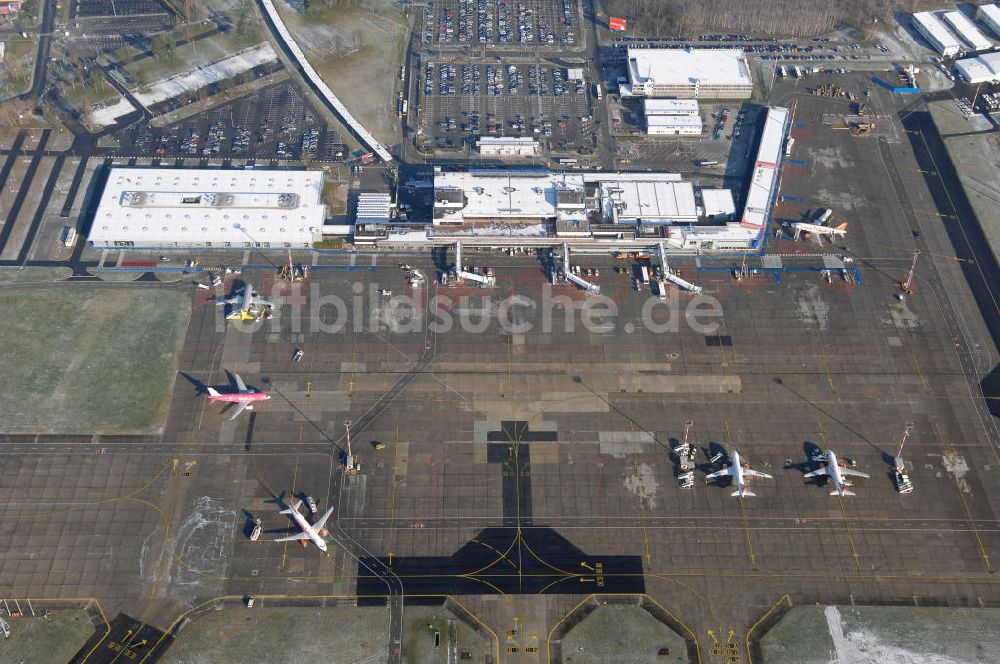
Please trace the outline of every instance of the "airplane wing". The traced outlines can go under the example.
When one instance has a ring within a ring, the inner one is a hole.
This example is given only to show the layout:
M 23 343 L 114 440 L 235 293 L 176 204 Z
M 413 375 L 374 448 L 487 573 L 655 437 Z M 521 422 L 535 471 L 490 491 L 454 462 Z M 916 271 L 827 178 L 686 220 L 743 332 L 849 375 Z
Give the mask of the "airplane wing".
M 324 527 L 325 523 L 334 511 L 334 507 L 330 507 L 312 526 L 318 531 L 319 531 Z
M 773 479 L 771 475 L 749 468 L 744 468 L 743 471 L 744 475 L 769 479 Z
M 217 306 L 222 306 L 233 305 L 237 304 L 240 300 L 240 298 L 232 297 L 234 298 L 230 298 L 217 301 Z
M 228 419 L 229 422 L 237 418 L 242 412 L 248 408 L 249 402 L 244 401 L 239 403 L 232 414 Z
M 249 391 L 244 381 L 239 375 L 234 373 L 233 375 L 236 383 L 237 389 L 241 392 L 245 392 Z
M 866 473 L 849 468 L 841 468 L 840 471 L 841 474 L 847 476 L 855 476 L 865 478 L 870 478 L 870 475 Z
M 725 476 L 734 474 L 730 466 L 723 469 L 710 474 L 706 475 L 705 479 L 712 479 Z
M 824 467 L 817 470 L 807 473 L 802 477 L 806 478 L 812 478 L 827 475 L 827 469 Z
M 293 535 L 279 538 L 272 540 L 275 542 L 279 542 L 301 540 L 306 540 L 311 538 L 303 531 L 298 532 L 300 533 Z

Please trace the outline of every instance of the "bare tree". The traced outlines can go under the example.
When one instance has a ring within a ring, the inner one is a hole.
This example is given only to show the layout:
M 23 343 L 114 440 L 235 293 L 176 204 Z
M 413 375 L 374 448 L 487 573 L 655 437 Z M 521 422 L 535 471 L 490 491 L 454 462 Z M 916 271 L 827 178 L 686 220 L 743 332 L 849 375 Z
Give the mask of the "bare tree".
M 798 0 L 746 0 L 740 3 L 727 0 L 607 0 L 607 10 L 612 15 L 625 17 L 641 31 L 661 35 L 690 35 L 714 31 L 750 34 L 810 36 L 827 32 L 844 22 L 862 28 L 876 19 L 890 16 L 895 4 L 895 0 L 836 0 L 832 2 L 802 2 Z

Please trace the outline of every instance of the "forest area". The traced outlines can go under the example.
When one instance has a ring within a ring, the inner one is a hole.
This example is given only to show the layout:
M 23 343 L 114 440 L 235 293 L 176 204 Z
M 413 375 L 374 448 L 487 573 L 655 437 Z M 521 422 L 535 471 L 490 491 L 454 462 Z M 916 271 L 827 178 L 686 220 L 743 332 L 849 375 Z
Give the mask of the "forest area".
M 892 19 L 892 12 L 898 9 L 909 11 L 920 2 L 891 0 L 834 0 L 827 2 L 803 2 L 799 0 L 744 0 L 740 2 L 729 0 L 605 0 L 608 14 L 627 18 L 638 33 L 668 36 L 680 35 L 687 36 L 709 33 L 728 33 L 811 37 L 825 33 L 839 26 L 848 25 L 864 31 L 871 26 Z

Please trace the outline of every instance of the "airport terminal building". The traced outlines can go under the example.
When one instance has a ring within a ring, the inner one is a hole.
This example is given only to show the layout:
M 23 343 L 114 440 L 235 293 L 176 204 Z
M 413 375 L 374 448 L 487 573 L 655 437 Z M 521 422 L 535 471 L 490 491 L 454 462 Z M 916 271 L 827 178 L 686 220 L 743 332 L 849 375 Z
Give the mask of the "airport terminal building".
M 739 49 L 644 49 L 628 48 L 627 55 L 628 83 L 620 86 L 622 96 L 636 96 L 650 98 L 705 99 L 749 99 L 753 92 L 753 79 L 743 51 Z
M 113 167 L 97 207 L 88 239 L 90 246 L 114 248 L 308 248 L 321 239 L 326 210 L 322 200 L 323 174 L 319 171 L 265 170 L 243 170 Z
M 515 170 L 498 171 L 447 172 L 436 174 L 434 185 L 433 226 L 463 226 L 499 230 L 505 227 L 520 226 L 540 226 L 558 221 L 582 220 L 585 216 L 585 208 L 583 178 L 579 175 L 538 170 Z

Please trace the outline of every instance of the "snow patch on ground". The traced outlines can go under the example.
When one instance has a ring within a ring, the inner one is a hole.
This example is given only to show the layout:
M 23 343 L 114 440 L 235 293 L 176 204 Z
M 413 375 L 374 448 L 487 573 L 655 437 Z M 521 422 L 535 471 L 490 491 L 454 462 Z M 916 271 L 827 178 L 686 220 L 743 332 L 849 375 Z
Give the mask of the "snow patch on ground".
M 106 127 L 114 124 L 118 118 L 136 110 L 134 106 L 123 96 L 119 94 L 116 100 L 112 100 L 99 108 L 94 108 L 92 115 L 92 123 L 97 127 Z
M 524 225 L 520 225 L 501 223 L 494 223 L 487 226 L 451 231 L 446 231 L 442 234 L 449 236 L 484 236 L 507 237 L 544 237 L 548 235 L 545 224 Z
M 847 632 L 837 606 L 826 606 L 824 612 L 835 649 L 834 659 L 830 660 L 830 664 L 974 664 L 970 661 L 958 659 L 938 654 L 925 654 L 912 652 L 898 646 L 881 644 L 877 635 L 862 630 Z
M 806 292 L 800 295 L 797 301 L 798 309 L 800 320 L 807 323 L 814 322 L 820 330 L 826 330 L 828 323 L 830 306 L 820 298 L 819 287 L 814 284 L 807 284 Z
M 652 509 L 656 507 L 656 496 L 658 492 L 658 485 L 653 467 L 647 463 L 642 463 L 636 468 L 631 468 L 625 478 L 625 487 L 634 495 L 643 500 L 647 500 L 649 508 Z
M 222 60 L 182 72 L 141 89 L 133 95 L 142 104 L 147 107 L 188 92 L 200 89 L 216 82 L 231 78 L 260 65 L 276 61 L 277 56 L 269 42 L 262 42 L 261 44 L 239 51 Z

